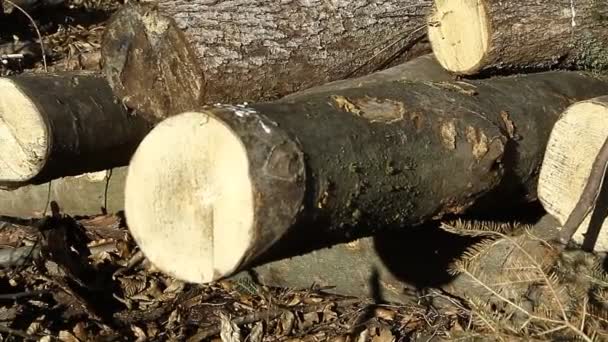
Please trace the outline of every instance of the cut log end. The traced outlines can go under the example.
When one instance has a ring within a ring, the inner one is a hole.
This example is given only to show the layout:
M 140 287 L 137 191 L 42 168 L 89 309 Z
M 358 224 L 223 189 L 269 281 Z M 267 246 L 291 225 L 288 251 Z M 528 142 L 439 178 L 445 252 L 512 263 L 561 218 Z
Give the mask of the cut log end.
M 239 265 L 249 249 L 253 238 L 254 214 L 253 185 L 249 175 L 249 162 L 246 150 L 240 138 L 221 121 L 204 113 L 188 112 L 168 119 L 159 124 L 144 140 L 134 155 L 129 168 L 125 188 L 125 206 L 127 222 L 134 238 L 148 259 L 159 269 L 185 281 L 197 283 L 206 283 L 233 272 Z
M 443 67 L 450 71 L 461 74 L 473 74 L 478 71 L 489 47 L 489 26 L 487 16 L 482 1 L 474 0 L 436 0 L 434 9 L 429 18 L 428 34 L 435 56 Z
M 608 96 L 576 103 L 567 109 L 553 128 L 544 158 L 539 177 L 538 195 L 545 209 L 563 225 L 566 221 L 576 205 L 580 197 L 589 177 L 593 163 L 601 147 L 608 136 Z M 595 251 L 608 251 L 608 225 L 605 221 L 599 235 L 590 231 L 598 237 L 594 247 Z M 584 220 L 573 237 L 574 241 L 585 245 L 585 240 L 592 215 L 588 213 Z
M 33 100 L 27 95 L 10 79 L 0 79 L 0 182 L 21 182 L 29 180 L 38 174 L 43 167 L 47 156 L 47 148 L 49 140 L 48 132 L 43 118 Z

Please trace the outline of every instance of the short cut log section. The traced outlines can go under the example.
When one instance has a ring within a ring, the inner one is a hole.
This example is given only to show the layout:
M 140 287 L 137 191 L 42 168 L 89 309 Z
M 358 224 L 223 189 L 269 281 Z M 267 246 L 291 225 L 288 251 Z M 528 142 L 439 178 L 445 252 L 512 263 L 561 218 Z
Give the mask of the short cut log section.
M 429 19 L 428 33 L 432 48 L 440 63 L 447 69 L 457 74 L 472 75 L 490 69 L 520 70 L 525 69 L 545 69 L 556 66 L 606 69 L 608 65 L 608 30 L 605 25 L 608 15 L 608 3 L 592 0 L 568 0 L 546 1 L 527 0 L 515 1 L 483 0 L 435 0 Z
M 576 205 L 590 176 L 593 164 L 602 147 L 608 138 L 608 97 L 603 96 L 586 101 L 579 102 L 569 107 L 562 115 L 555 125 L 551 134 L 540 173 L 538 190 L 540 199 L 547 212 L 554 216 L 562 225 L 566 222 Z M 608 252 L 608 224 L 606 220 L 606 193 L 603 192 L 596 205 L 603 206 L 597 214 L 592 210 L 585 214 L 585 219 L 578 228 L 572 239 L 592 251 Z M 606 179 L 601 185 L 605 187 Z
M 16 187 L 27 184 L 40 184 L 56 178 L 103 170 L 127 164 L 137 145 L 152 126 L 139 117 L 131 114 L 113 94 L 104 78 L 94 73 L 79 72 L 58 74 L 30 74 L 0 79 L 0 177 L 0 184 L 9 187 Z
M 278 2 L 266 0 L 243 1 L 205 1 L 161 0 L 150 6 L 139 4 L 129 4 L 115 14 L 106 28 L 102 48 L 104 71 L 115 93 L 133 109 L 162 118 L 167 115 L 195 109 L 201 104 L 251 102 L 273 100 L 294 92 L 336 80 L 365 75 L 431 51 L 426 40 L 426 16 L 431 3 L 426 0 L 341 0 L 328 2 L 323 0 Z
M 125 193 L 126 216 L 132 235 L 148 258 L 160 269 L 180 279 L 192 282 L 210 282 L 244 269 L 279 239 L 295 232 L 302 234 L 301 245 L 333 240 L 347 241 L 385 229 L 418 224 L 451 213 L 462 213 L 479 199 L 500 187 L 501 201 L 534 193 L 539 169 L 551 128 L 562 111 L 572 103 L 608 92 L 608 82 L 587 74 L 571 72 L 549 72 L 529 75 L 462 82 L 385 82 L 318 93 L 272 102 L 249 105 L 219 105 L 177 115 L 160 123 L 140 144 L 129 167 Z

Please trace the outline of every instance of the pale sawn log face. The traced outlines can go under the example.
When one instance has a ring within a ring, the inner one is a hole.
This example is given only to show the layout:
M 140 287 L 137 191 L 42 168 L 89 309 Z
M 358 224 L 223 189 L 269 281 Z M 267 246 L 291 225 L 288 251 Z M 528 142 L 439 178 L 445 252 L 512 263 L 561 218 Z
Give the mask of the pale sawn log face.
M 19 85 L 7 78 L 1 78 L 0 83 L 0 135 L 2 143 L 0 150 L 0 181 L 23 182 L 35 177 L 44 166 L 50 138 L 44 119 L 32 99 L 20 89 Z
M 252 109 L 242 107 L 229 107 L 225 111 L 183 113 L 163 121 L 142 141 L 130 164 L 125 189 L 125 207 L 128 225 L 135 240 L 151 262 L 160 269 L 178 278 L 191 282 L 202 283 L 211 281 L 235 272 L 241 263 L 262 252 L 289 228 L 301 207 L 304 194 L 304 167 L 303 156 L 295 143 L 269 121 L 261 120 Z
M 521 1 L 477 0 L 434 0 L 435 4 L 429 17 L 429 38 L 434 51 L 442 65 L 449 70 L 460 74 L 471 75 L 487 70 L 505 69 L 510 70 L 535 69 L 547 69 L 555 66 L 602 69 L 608 67 L 608 38 L 606 24 L 608 17 L 608 3 L 592 0 L 568 0 L 546 1 L 525 0 Z
M 538 189 L 540 199 L 547 212 L 556 217 L 561 225 L 565 223 L 578 201 L 581 195 L 591 171 L 592 165 L 601 147 L 608 137 L 608 97 L 604 96 L 586 101 L 582 101 L 574 104 L 567 109 L 556 123 L 551 133 L 540 173 Z M 608 252 L 608 224 L 603 217 L 596 217 L 593 211 L 586 216 L 573 237 L 574 241 L 598 252 Z M 598 205 L 603 206 L 606 200 L 604 195 L 598 199 Z M 594 228 L 588 232 L 592 219 Z M 604 216 L 600 211 L 599 215 Z
M 208 107 L 203 111 L 226 125 L 245 146 L 254 196 L 252 233 L 247 253 L 234 256 L 233 260 L 242 260 L 233 271 L 243 269 L 279 238 L 296 235 L 303 246 L 322 243 L 329 244 L 373 234 L 379 230 L 414 225 L 449 214 L 460 214 L 481 198 L 493 201 L 494 208 L 526 194 L 534 198 L 538 173 L 551 128 L 563 110 L 570 104 L 608 92 L 608 82 L 584 73 L 566 72 L 548 72 L 529 75 L 480 80 L 445 82 L 417 82 L 395 81 L 320 93 L 273 102 L 249 105 Z M 133 206 L 126 214 L 150 217 L 145 226 L 129 221 L 131 229 L 139 230 L 139 239 L 159 239 L 150 230 L 162 231 L 166 226 L 149 224 L 170 214 L 145 210 L 135 213 L 145 205 Z M 127 190 L 127 205 L 132 195 L 134 203 L 148 201 L 141 192 Z M 280 154 L 274 173 L 282 176 L 270 177 L 264 166 Z M 159 189 L 172 189 L 175 181 L 165 177 L 156 181 Z M 230 275 L 216 269 L 206 271 L 206 279 L 213 273 L 213 279 Z M 187 270 L 173 266 L 168 272 L 180 279 Z M 182 202 L 191 205 L 201 200 L 186 192 Z M 165 163 L 143 163 L 138 168 L 160 169 Z M 210 261 L 187 258 L 188 263 L 197 263 L 197 267 Z M 293 146 L 275 155 L 273 147 Z M 182 173 L 184 180 L 174 184 L 187 184 L 192 177 Z M 184 231 L 192 230 L 191 222 L 182 221 Z M 193 157 L 183 154 L 183 164 Z M 157 252 L 143 248 L 144 254 Z M 174 135 L 179 135 L 181 131 L 178 126 Z M 238 248 L 227 253 L 240 253 Z M 145 149 L 145 140 L 138 149 Z M 178 214 L 171 220 L 181 220 Z
M 1 126 L 0 138 L 14 143 L 0 145 L 0 155 L 7 168 L 13 170 L 12 174 L 6 174 L 0 181 L 3 186 L 12 188 L 29 184 L 40 184 L 56 178 L 103 170 L 127 164 L 138 143 L 151 128 L 151 124 L 139 116 L 131 114 L 113 94 L 105 79 L 96 73 L 88 72 L 69 72 L 65 73 L 25 74 L 4 79 L 3 84 L 10 84 L 13 90 L 0 93 L 1 113 L 6 124 Z M 23 118 L 18 118 L 18 114 L 23 114 Z M 16 105 L 21 106 L 14 112 Z
M 360 76 L 412 58 L 408 51 L 422 55 L 430 51 L 425 42 L 423 49 L 417 49 L 413 46 L 424 39 L 426 32 L 425 19 L 430 2 L 426 0 L 355 0 L 326 1 L 322 0 L 281 2 L 266 0 L 256 0 L 247 2 L 162 0 L 154 7 L 131 3 L 115 14 L 107 27 L 102 48 L 104 71 L 114 90 L 131 107 L 158 118 L 194 109 L 201 104 L 255 102 L 273 100 L 294 92 L 336 80 Z

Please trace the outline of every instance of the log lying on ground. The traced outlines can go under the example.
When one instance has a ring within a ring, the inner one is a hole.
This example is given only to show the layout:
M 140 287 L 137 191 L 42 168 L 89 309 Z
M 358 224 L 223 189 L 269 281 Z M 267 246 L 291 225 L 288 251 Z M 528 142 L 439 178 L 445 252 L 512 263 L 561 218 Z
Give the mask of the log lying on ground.
M 122 168 L 117 168 L 112 170 L 107 193 L 105 188 L 106 184 L 105 171 L 95 174 L 61 178 L 56 180 L 50 185 L 51 192 L 49 195 L 49 184 L 25 186 L 13 191 L 0 191 L 0 215 L 29 217 L 40 215 L 48 205 L 48 200 L 57 200 L 66 212 L 72 215 L 88 215 L 98 213 L 101 207 L 105 206 L 108 211 L 113 212 L 123 209 L 123 192 L 126 169 Z M 320 92 L 324 90 L 348 88 L 350 84 L 366 85 L 395 80 L 447 80 L 451 78 L 450 74 L 440 67 L 433 56 L 429 54 L 377 73 L 346 81 L 341 81 L 310 89 L 310 91 Z
M 514 2 L 493 0 L 436 0 L 429 19 L 428 33 L 432 48 L 438 59 L 445 68 L 459 74 L 471 75 L 487 69 L 506 68 L 510 69 L 529 68 L 546 68 L 559 65 L 565 67 L 602 68 L 608 67 L 608 30 L 605 23 L 608 15 L 608 4 L 592 0 L 581 0 L 541 1 L 527 0 Z
M 254 105 L 220 105 L 178 115 L 161 122 L 143 140 L 131 161 L 125 187 L 125 206 L 127 221 L 133 236 L 149 259 L 160 269 L 180 279 L 195 282 L 208 282 L 231 274 L 246 267 L 280 238 L 301 233 L 302 245 L 331 241 L 348 240 L 386 228 L 420 224 L 429 219 L 462 212 L 475 203 L 476 199 L 500 186 L 502 204 L 535 191 L 537 175 L 551 128 L 561 111 L 574 102 L 595 97 L 608 91 L 608 82 L 587 74 L 571 72 L 550 72 L 523 76 L 461 82 L 389 82 Z
M 16 217 L 41 217 L 45 211 L 49 212 L 49 202 L 54 200 L 59 203 L 63 212 L 72 216 L 87 216 L 100 214 L 104 211 L 115 213 L 124 209 L 124 186 L 127 170 L 125 166 L 109 170 L 56 179 L 51 182 L 37 185 L 29 185 L 10 190 L 0 190 L 0 215 Z
M 538 189 L 539 197 L 543 205 L 549 213 L 555 216 L 563 226 L 579 199 L 591 173 L 592 165 L 602 146 L 608 138 L 608 97 L 604 96 L 574 104 L 567 109 L 556 123 L 550 136 L 540 174 Z M 584 220 L 575 233 L 574 240 L 589 250 L 608 252 L 608 222 L 606 222 L 606 202 L 608 195 L 604 190 L 600 195 L 594 210 L 586 213 Z M 606 180 L 602 186 L 606 188 Z
M 0 183 L 7 187 L 15 187 L 27 184 L 40 184 L 55 178 L 103 170 L 127 164 L 138 143 L 152 126 L 139 116 L 131 114 L 113 94 L 104 78 L 94 73 L 77 72 L 79 73 L 46 74 L 30 74 L 0 79 L 0 138 L 3 142 L 0 146 Z
M 163 117 L 167 113 L 173 114 L 198 108 L 201 103 L 233 103 L 243 101 L 261 101 L 275 99 L 293 92 L 339 79 L 360 76 L 410 58 L 409 50 L 422 55 L 430 51 L 427 44 L 421 50 L 412 47 L 426 36 L 425 19 L 430 2 L 426 0 L 352 1 L 342 0 L 329 3 L 321 0 L 283 3 L 258 0 L 247 2 L 221 2 L 161 0 L 154 7 L 137 4 L 129 4 L 116 13 L 106 28 L 102 48 L 104 70 L 113 89 L 130 107 L 142 112 Z
M 436 82 L 445 81 L 454 81 L 455 77 L 440 66 L 433 54 L 426 54 L 396 66 L 364 76 L 331 82 L 326 84 L 314 87 L 285 96 L 281 100 L 291 100 L 320 93 L 351 89 L 357 87 L 369 87 L 375 84 L 398 81 L 432 81 Z
M 457 235 L 468 231 L 455 229 L 453 233 L 438 229 L 438 223 L 433 222 L 428 226 L 413 229 L 378 233 L 373 237 L 367 237 L 298 255 L 267 260 L 263 263 L 235 275 L 232 279 L 239 280 L 256 281 L 268 286 L 296 288 L 303 289 L 314 285 L 335 293 L 360 297 L 370 297 L 387 301 L 403 303 L 420 299 L 420 291 L 424 289 L 440 288 L 461 297 L 479 296 L 487 300 L 488 294 L 466 276 L 457 278 L 449 273 L 450 266 L 464 256 L 465 252 L 482 240 L 478 237 Z M 530 247 L 527 251 L 540 254 L 545 252 L 537 248 L 541 241 L 549 241 L 556 236 L 556 221 L 547 214 L 533 226 L 522 224 L 511 225 L 471 221 L 458 223 L 457 227 L 472 226 L 492 232 L 503 226 L 510 231 L 529 229 L 537 235 L 540 239 L 526 239 L 526 243 L 536 247 Z M 506 261 L 514 254 L 513 247 L 506 248 L 504 240 L 477 262 L 481 264 L 493 281 L 497 281 Z

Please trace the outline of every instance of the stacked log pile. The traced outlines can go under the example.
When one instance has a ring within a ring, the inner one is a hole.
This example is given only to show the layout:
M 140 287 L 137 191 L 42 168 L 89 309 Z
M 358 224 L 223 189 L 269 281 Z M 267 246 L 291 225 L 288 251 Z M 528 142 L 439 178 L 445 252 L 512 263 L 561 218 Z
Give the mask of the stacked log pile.
M 207 283 L 257 267 L 268 284 L 302 285 L 290 272 L 315 272 L 300 265 L 327 262 L 332 269 L 359 267 L 371 277 L 383 251 L 369 237 L 472 212 L 500 210 L 539 199 L 565 228 L 556 243 L 561 247 L 595 221 L 602 225 L 604 217 L 587 215 L 594 204 L 606 165 L 601 148 L 608 134 L 605 116 L 608 78 L 603 72 L 606 64 L 608 6 L 594 1 L 532 1 L 508 2 L 489 0 L 382 1 L 236 2 L 219 2 L 160 0 L 159 5 L 129 4 L 115 14 L 107 27 L 102 48 L 103 75 L 37 75 L 0 79 L 1 137 L 10 142 L 0 146 L 1 182 L 7 188 L 0 203 L 0 214 L 22 216 L 39 211 L 45 181 L 60 178 L 52 195 L 78 199 L 62 206 L 83 215 L 104 208 L 124 208 L 131 233 L 146 257 L 159 269 L 185 281 Z M 114 173 L 117 184 L 77 175 L 128 165 Z M 343 282 L 334 271 L 322 270 L 323 283 Z M 346 244 L 361 238 L 354 251 Z M 434 54 L 427 54 L 426 33 Z M 344 290 L 355 295 L 371 291 Z

